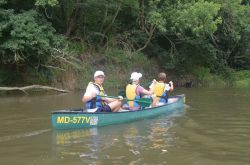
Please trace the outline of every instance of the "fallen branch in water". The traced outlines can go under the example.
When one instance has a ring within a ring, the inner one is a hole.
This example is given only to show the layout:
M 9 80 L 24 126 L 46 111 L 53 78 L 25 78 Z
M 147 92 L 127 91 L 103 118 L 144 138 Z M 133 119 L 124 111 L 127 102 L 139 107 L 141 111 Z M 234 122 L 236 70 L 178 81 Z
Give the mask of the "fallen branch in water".
M 0 87 L 0 91 L 12 91 L 19 90 L 25 93 L 25 94 L 29 94 L 25 91 L 32 89 L 40 89 L 49 90 L 53 90 L 59 92 L 66 93 L 70 92 L 69 90 L 65 90 L 53 87 L 40 85 L 29 85 L 31 86 L 17 87 Z

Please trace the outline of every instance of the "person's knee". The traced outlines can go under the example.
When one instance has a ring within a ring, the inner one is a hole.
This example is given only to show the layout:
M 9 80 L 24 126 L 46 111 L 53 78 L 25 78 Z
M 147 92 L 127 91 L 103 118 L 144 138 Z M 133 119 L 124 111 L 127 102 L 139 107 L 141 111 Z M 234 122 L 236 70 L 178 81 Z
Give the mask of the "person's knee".
M 122 105 L 122 101 L 118 101 L 118 105 L 121 106 Z
M 115 105 L 120 106 L 122 105 L 122 102 L 120 100 L 116 100 L 115 103 Z

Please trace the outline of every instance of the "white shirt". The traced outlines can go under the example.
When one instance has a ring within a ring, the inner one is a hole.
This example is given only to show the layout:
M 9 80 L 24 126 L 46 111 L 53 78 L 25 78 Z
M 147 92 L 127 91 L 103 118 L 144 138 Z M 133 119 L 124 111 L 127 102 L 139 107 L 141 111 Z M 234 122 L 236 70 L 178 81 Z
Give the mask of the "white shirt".
M 92 83 L 89 83 L 86 89 L 86 91 L 84 95 L 87 96 L 93 96 L 93 92 L 94 93 L 97 95 L 101 94 L 100 93 L 100 92 L 96 86 Z

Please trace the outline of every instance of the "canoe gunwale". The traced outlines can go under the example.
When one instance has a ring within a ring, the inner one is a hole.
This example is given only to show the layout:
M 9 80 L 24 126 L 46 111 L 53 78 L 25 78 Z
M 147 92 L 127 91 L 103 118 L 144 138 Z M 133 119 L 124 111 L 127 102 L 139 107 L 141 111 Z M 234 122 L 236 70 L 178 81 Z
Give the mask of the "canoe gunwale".
M 169 103 L 161 105 L 160 105 L 156 107 L 147 108 L 138 110 L 132 110 L 117 112 L 88 112 L 82 110 L 84 109 L 79 109 L 65 110 L 61 110 L 53 111 L 51 112 L 52 116 L 54 114 L 112 114 L 129 113 L 140 112 L 150 110 L 161 107 L 168 106 L 172 104 L 174 104 L 184 97 L 186 96 L 183 93 L 182 95 L 178 95 L 171 97 L 168 98 L 178 98 L 178 100 L 174 102 Z

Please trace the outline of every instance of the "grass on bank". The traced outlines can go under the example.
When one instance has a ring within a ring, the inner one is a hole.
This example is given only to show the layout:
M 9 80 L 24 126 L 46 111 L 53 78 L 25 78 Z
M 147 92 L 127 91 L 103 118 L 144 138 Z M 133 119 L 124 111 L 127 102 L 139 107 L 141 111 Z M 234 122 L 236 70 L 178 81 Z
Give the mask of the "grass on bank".
M 241 70 L 243 71 L 239 71 L 234 73 L 233 74 L 235 81 L 235 86 L 239 88 L 245 88 L 250 87 L 250 70 Z
M 222 88 L 227 87 L 246 88 L 249 88 L 250 86 L 250 70 L 245 70 L 239 71 L 229 70 L 231 71 L 227 73 L 222 75 L 211 74 L 209 69 L 207 68 L 202 67 L 198 67 L 196 68 L 195 68 L 192 74 L 194 77 L 194 82 L 195 86 L 200 87 Z

